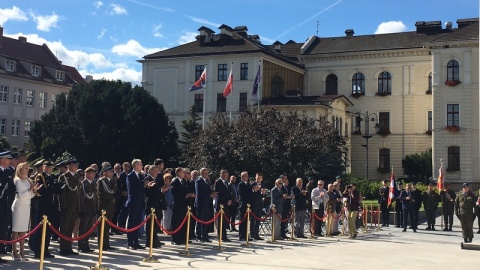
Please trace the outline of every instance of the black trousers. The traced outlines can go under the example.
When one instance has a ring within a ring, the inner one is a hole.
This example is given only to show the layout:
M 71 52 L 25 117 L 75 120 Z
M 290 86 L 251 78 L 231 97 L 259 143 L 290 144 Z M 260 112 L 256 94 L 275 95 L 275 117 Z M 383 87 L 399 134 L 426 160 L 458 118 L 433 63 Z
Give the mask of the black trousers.
M 29 243 L 30 247 L 34 253 L 40 255 L 41 248 L 42 234 L 42 228 L 41 228 L 29 239 Z M 35 214 L 35 219 L 33 220 L 31 225 L 32 229 L 38 225 L 43 219 L 43 215 L 46 215 L 49 221 L 50 221 L 51 216 L 53 216 L 54 209 L 43 209 L 36 208 L 38 209 L 36 213 Z M 50 245 L 50 239 L 52 235 L 52 232 L 49 226 L 48 226 L 46 230 L 45 245 L 44 244 L 46 254 L 48 253 L 48 249 Z
M 242 239 L 246 239 L 246 233 L 247 223 L 247 219 L 245 219 L 239 226 L 239 238 Z M 242 207 L 241 209 L 240 207 L 240 219 L 242 219 L 245 215 L 246 211 L 246 207 Z
M 443 211 L 445 227 L 447 227 L 451 228 L 453 224 L 453 223 L 454 205 L 445 205 L 445 203 L 444 202 Z M 480 223 L 480 218 L 479 221 Z
M 380 206 L 381 214 L 382 224 L 385 225 L 389 224 L 389 220 L 390 212 L 389 208 L 387 204 L 387 202 L 382 202 Z
M 238 204 L 236 201 L 229 206 L 229 211 L 228 215 L 227 215 L 231 223 L 235 223 L 235 221 L 238 209 Z M 231 224 L 227 224 L 230 226 L 227 228 L 235 229 L 235 225 Z
M 0 200 L 0 240 L 8 240 L 8 234 L 9 226 L 11 226 L 11 219 L 8 218 L 8 203 L 4 200 Z M 2 244 L 0 244 L 0 252 L 4 253 L 6 248 L 6 245 Z
M 182 222 L 185 217 L 187 212 L 187 208 L 186 205 L 182 205 L 184 206 L 174 206 L 172 210 L 173 210 L 173 213 L 171 222 L 171 226 L 170 230 L 176 230 Z M 177 234 L 173 234 L 172 237 L 172 241 L 179 244 L 185 244 L 187 228 L 187 223 L 185 223 L 185 225 L 181 228 Z
M 322 230 L 323 220 L 318 220 L 318 219 L 314 217 L 315 227 L 315 235 L 320 235 L 322 234 Z M 323 204 L 320 204 L 320 209 L 315 209 L 315 213 L 318 218 L 322 219 L 324 215 L 324 209 Z
M 284 220 L 288 218 L 291 209 L 289 208 L 283 210 L 282 214 L 281 229 L 281 236 L 286 238 L 286 234 L 288 226 L 288 219 L 286 222 L 282 222 Z M 291 232 L 292 234 L 294 233 L 292 232 Z M 285 208 L 285 204 L 284 207 Z
M 403 225 L 403 221 L 402 206 L 401 202 L 396 201 L 398 202 L 396 202 L 395 210 L 396 214 L 396 218 L 395 222 L 398 227 L 399 225 L 399 227 Z
M 96 221 L 96 216 L 94 215 L 85 215 L 80 219 L 79 226 L 79 236 L 83 235 L 89 230 L 90 230 L 95 223 Z M 89 237 L 87 237 L 83 239 L 78 241 L 78 249 L 80 250 L 85 249 L 89 249 Z M 107 244 L 106 246 L 105 241 L 103 245 L 105 247 L 109 245 Z M 109 225 L 105 223 L 105 228 Z
M 411 207 L 406 209 L 404 208 L 402 209 L 403 217 L 403 228 L 406 229 L 407 227 L 408 220 L 410 217 L 410 225 L 412 228 L 413 229 L 417 229 L 417 221 L 415 220 L 414 209 L 415 208 Z
M 256 220 L 252 215 L 250 218 L 251 224 L 250 229 L 252 237 L 259 237 L 260 221 Z M 262 210 L 261 205 L 257 205 L 252 208 L 252 213 L 255 214 L 256 217 L 261 218 L 262 216 Z

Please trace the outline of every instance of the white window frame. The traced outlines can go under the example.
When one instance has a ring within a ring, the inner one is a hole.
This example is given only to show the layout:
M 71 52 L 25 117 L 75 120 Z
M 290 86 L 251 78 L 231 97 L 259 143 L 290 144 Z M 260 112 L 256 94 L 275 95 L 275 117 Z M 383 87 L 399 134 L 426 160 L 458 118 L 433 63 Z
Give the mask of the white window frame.
M 26 99 L 26 105 L 28 106 L 32 106 L 32 107 L 34 106 L 35 92 L 34 90 L 27 90 Z
M 65 75 L 64 71 L 58 70 L 56 72 L 56 77 L 57 81 L 64 81 L 64 76 L 65 78 L 64 74 Z
M 12 124 L 11 135 L 14 136 L 18 136 L 19 134 L 19 132 L 20 120 L 12 120 Z
M 24 133 L 24 137 L 29 137 L 29 134 L 28 134 L 30 131 L 32 126 L 32 122 L 31 121 L 27 121 L 25 122 Z
M 4 118 L 0 118 L 0 135 L 6 135 L 6 119 Z
M 47 106 L 47 93 L 44 92 L 40 92 L 39 95 L 39 107 L 42 108 L 46 108 Z
M 16 65 L 15 61 L 11 60 L 6 60 L 6 64 L 5 66 L 6 70 L 11 72 L 15 72 L 16 66 Z
M 460 127 L 462 122 L 461 115 L 462 111 L 461 103 L 459 102 L 454 102 L 446 104 L 445 105 L 445 116 L 444 114 L 445 120 L 445 126 L 448 126 L 448 105 L 458 105 L 458 127 Z
M 22 89 L 20 88 L 15 88 L 14 90 L 14 94 L 13 103 L 19 105 L 21 104 L 22 94 Z
M 31 74 L 36 77 L 39 77 L 40 75 L 40 66 L 34 65 L 32 65 L 31 70 Z
M 5 103 L 9 102 L 8 101 L 8 97 L 9 87 L 4 85 L 1 85 L 0 88 L 0 102 Z
M 57 98 L 57 95 L 56 94 L 52 94 L 51 103 L 52 101 L 52 107 L 55 103 Z

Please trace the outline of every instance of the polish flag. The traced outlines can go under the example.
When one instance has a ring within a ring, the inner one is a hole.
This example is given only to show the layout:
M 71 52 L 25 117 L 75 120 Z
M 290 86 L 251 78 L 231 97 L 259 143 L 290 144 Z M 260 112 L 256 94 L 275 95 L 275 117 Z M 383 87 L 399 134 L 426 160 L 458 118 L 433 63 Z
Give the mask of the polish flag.
M 224 90 L 223 95 L 225 97 L 227 97 L 231 92 L 232 94 L 233 88 L 233 77 L 232 70 L 230 70 L 230 73 Z

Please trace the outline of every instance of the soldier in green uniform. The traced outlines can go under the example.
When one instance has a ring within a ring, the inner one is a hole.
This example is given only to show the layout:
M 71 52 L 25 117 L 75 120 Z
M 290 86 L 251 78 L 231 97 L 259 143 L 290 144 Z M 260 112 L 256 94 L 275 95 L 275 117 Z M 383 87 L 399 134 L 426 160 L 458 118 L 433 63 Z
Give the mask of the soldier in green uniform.
M 465 243 L 471 243 L 473 238 L 473 222 L 475 218 L 474 213 L 474 209 L 476 201 L 476 195 L 471 191 L 468 183 L 463 183 L 462 187 L 462 191 L 459 192 L 455 200 L 455 212 L 461 223 L 462 231 L 463 238 Z
M 111 221 L 116 208 L 117 188 L 116 182 L 113 178 L 113 168 L 108 164 L 104 167 L 101 170 L 102 177 L 98 179 L 97 184 L 98 198 L 99 206 L 99 210 L 105 210 L 106 212 L 105 218 Z M 110 246 L 109 239 L 109 234 L 110 226 L 106 223 L 104 228 L 103 247 L 103 251 L 115 249 Z
M 451 191 L 451 187 L 450 183 L 445 183 L 445 189 L 440 192 L 440 195 L 443 206 L 442 210 L 443 212 L 445 227 L 442 231 L 452 231 L 453 220 L 454 208 L 454 203 L 456 196 L 455 192 L 452 189 Z
M 80 179 L 76 172 L 78 168 L 78 163 L 74 158 L 65 162 L 68 168 L 68 171 L 60 175 L 58 181 L 58 185 L 62 188 L 59 195 L 60 203 L 60 232 L 67 237 L 71 237 L 76 223 L 78 219 L 78 215 L 81 201 L 80 198 L 80 192 L 81 184 Z M 61 239 L 60 242 L 60 255 L 67 256 L 74 255 L 78 255 L 78 253 L 73 251 L 71 242 Z
M 85 168 L 85 178 L 82 182 L 80 193 L 80 200 L 84 202 L 80 204 L 79 215 L 80 220 L 79 227 L 79 235 L 85 234 L 94 225 L 98 211 L 98 205 L 97 188 L 96 184 L 94 180 L 96 174 L 96 170 L 92 167 Z M 78 248 L 79 252 L 88 253 L 95 251 L 89 248 L 89 237 L 86 238 L 78 241 Z
M 426 213 L 428 226 L 425 230 L 435 230 L 435 225 L 436 211 L 438 206 L 439 200 L 439 196 L 437 193 L 433 188 L 433 183 L 429 183 L 429 184 L 426 191 L 424 191 L 422 195 L 423 199 L 424 208 Z

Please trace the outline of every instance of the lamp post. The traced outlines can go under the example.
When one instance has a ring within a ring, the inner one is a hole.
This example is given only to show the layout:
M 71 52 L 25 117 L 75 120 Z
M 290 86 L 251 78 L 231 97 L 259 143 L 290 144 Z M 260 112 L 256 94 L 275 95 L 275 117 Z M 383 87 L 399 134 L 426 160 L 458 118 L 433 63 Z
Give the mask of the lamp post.
M 363 121 L 365 122 L 364 127 L 364 134 L 361 136 L 366 139 L 366 143 L 361 146 L 366 148 L 366 178 L 368 181 L 369 165 L 369 140 L 372 136 L 369 132 L 369 125 L 370 121 L 372 121 L 376 122 L 374 126 L 377 131 L 379 129 L 379 125 L 376 120 L 378 117 L 376 113 L 370 113 L 369 115 L 368 111 L 364 113 L 358 112 L 360 113 L 356 113 L 357 117 L 356 130 L 358 132 L 360 132 L 360 122 Z

